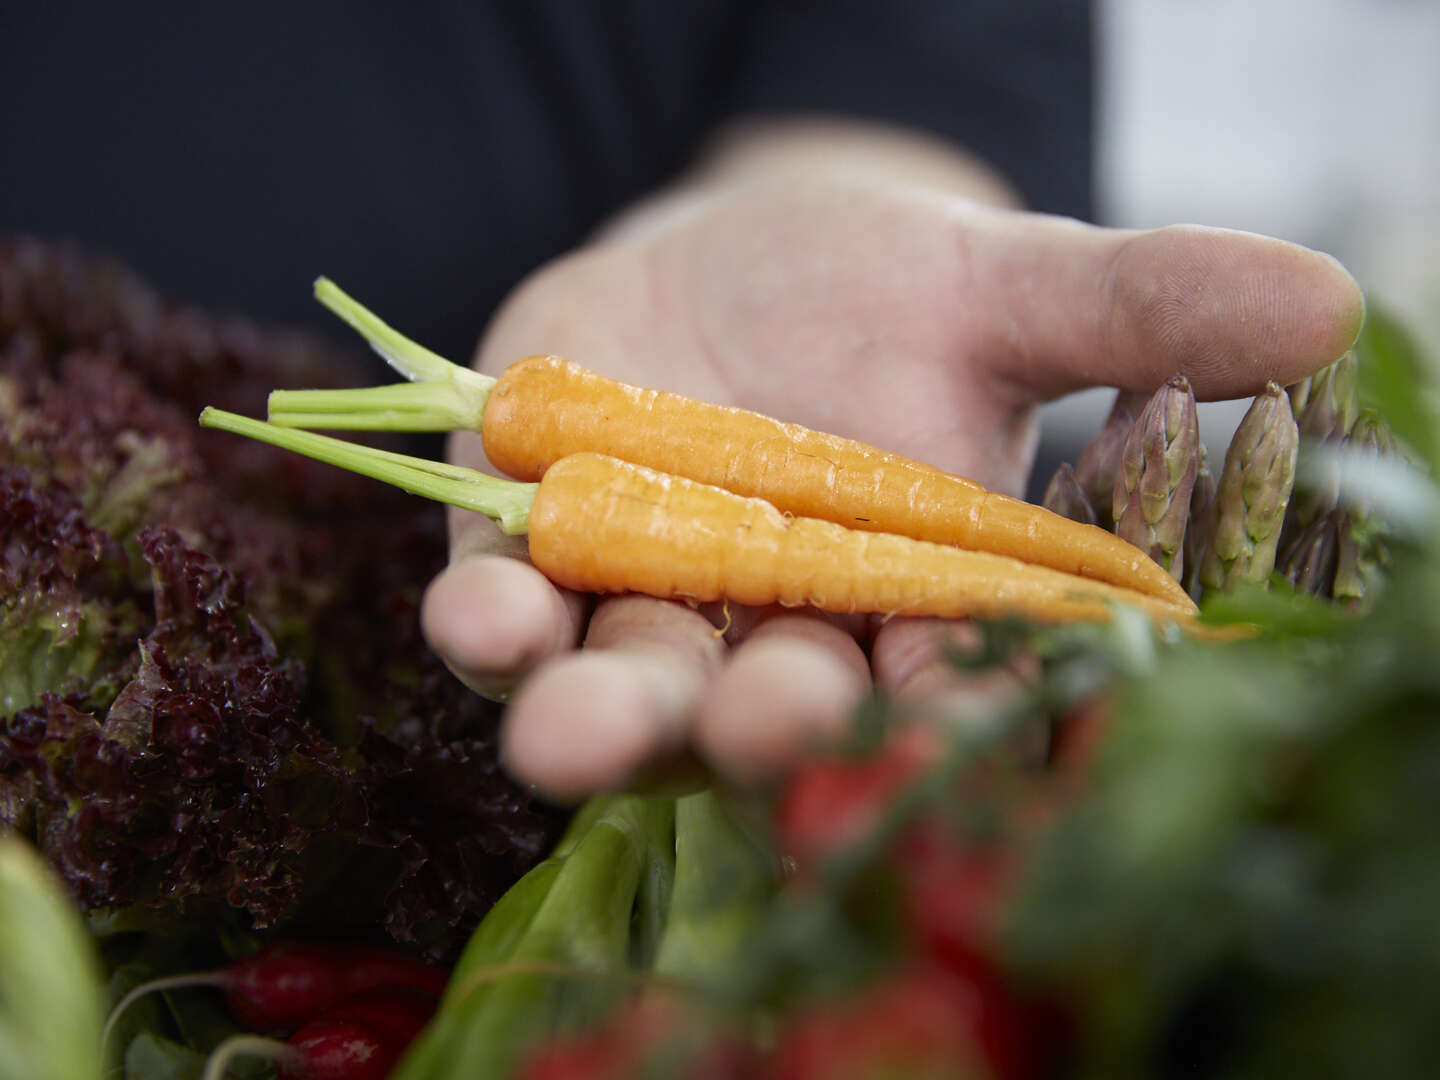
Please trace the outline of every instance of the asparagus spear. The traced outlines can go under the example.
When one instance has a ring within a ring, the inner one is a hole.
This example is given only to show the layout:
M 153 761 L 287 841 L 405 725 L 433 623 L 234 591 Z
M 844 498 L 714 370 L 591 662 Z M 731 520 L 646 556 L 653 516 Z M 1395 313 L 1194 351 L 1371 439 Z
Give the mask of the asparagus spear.
M 1201 571 L 1209 548 L 1213 541 L 1217 510 L 1215 501 L 1216 485 L 1203 442 L 1198 448 L 1197 469 L 1190 504 L 1190 519 L 1184 539 L 1184 576 L 1182 580 L 1188 593 L 1198 602 L 1202 594 Z
M 1194 393 L 1187 378 L 1178 374 L 1167 381 L 1147 402 L 1124 444 L 1113 487 L 1112 512 L 1115 533 L 1146 552 L 1179 579 L 1183 574 L 1185 533 L 1198 463 L 1199 432 Z
M 1323 459 L 1317 467 L 1310 470 L 1307 482 L 1296 494 L 1288 511 L 1282 535 L 1282 549 L 1295 541 L 1314 520 L 1335 510 L 1340 502 L 1340 474 L 1338 465 L 1331 459 Z M 1349 432 L 1343 436 L 1329 436 L 1319 440 L 1376 456 L 1397 453 L 1399 448 L 1389 429 L 1372 409 L 1359 409 Z M 1366 537 L 1380 525 L 1373 518 L 1363 493 L 1352 491 L 1346 493 L 1346 506 L 1355 517 L 1350 530 Z
M 1346 439 L 1359 414 L 1357 389 L 1358 361 L 1353 351 L 1306 380 L 1308 391 L 1302 404 L 1295 404 L 1296 399 L 1292 393 L 1293 410 L 1301 439 L 1315 443 L 1333 443 Z M 1314 471 L 1302 488 L 1296 492 L 1287 511 L 1282 530 L 1281 551 L 1289 550 L 1314 521 L 1336 509 L 1339 492 L 1339 473 L 1336 467 L 1325 465 L 1322 472 Z
M 1297 421 L 1302 414 L 1308 402 L 1314 380 L 1313 376 L 1307 376 L 1285 388 L 1290 400 L 1292 412 Z
M 1050 480 L 1042 501 L 1045 508 L 1072 520 L 1091 525 L 1097 524 L 1097 516 L 1095 508 L 1071 465 L 1067 462 L 1060 465 Z
M 1332 592 L 1334 599 L 1354 606 L 1361 605 L 1373 592 L 1385 560 L 1385 525 L 1376 515 L 1368 499 L 1360 492 L 1347 492 L 1346 502 L 1337 529 L 1337 556 Z M 1393 435 L 1373 410 L 1362 410 L 1345 441 L 1357 452 L 1377 457 L 1393 454 L 1397 449 Z
M 1339 360 L 1318 372 L 1310 379 L 1310 388 L 1303 408 L 1296 419 L 1302 435 L 1319 440 L 1336 440 L 1348 434 L 1358 415 L 1358 356 L 1352 349 Z
M 1265 582 L 1274 568 L 1278 542 L 1293 486 L 1299 434 L 1287 394 L 1272 381 L 1256 399 L 1240 422 L 1228 448 L 1216 495 L 1216 520 L 1214 538 L 1202 570 L 1202 582 L 1206 588 L 1224 588 L 1238 580 Z
M 1126 438 L 1149 397 L 1143 392 L 1119 390 L 1106 420 L 1097 434 L 1081 453 L 1075 465 L 1075 476 L 1096 514 L 1096 524 L 1108 530 L 1112 529 L 1111 503 L 1115 477 Z
M 1327 598 L 1332 595 L 1343 523 L 1339 519 L 1344 516 L 1337 510 L 1317 516 L 1290 544 L 1279 565 L 1281 573 L 1300 591 Z

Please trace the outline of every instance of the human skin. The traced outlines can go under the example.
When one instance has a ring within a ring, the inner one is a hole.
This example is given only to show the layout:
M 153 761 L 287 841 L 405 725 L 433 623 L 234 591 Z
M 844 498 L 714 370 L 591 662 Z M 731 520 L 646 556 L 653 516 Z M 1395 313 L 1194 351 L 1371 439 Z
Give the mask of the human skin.
M 1147 391 L 1179 371 L 1203 400 L 1256 394 L 1269 378 L 1285 386 L 1336 359 L 1353 343 L 1363 317 L 1363 298 L 1353 279 L 1329 256 L 1254 234 L 1186 226 L 1147 231 L 1109 229 L 1025 211 L 1006 184 L 965 152 L 924 136 L 861 124 L 777 119 L 739 125 L 722 135 L 687 176 L 621 215 L 582 247 L 531 274 L 497 312 L 480 343 L 475 366 L 493 376 L 524 355 L 552 352 L 624 381 L 747 408 L 874 444 L 1019 495 L 1033 461 L 1038 406 L 1072 391 L 1100 385 Z M 451 515 L 451 563 L 428 588 L 421 617 L 429 642 L 458 676 L 480 693 L 507 699 L 501 751 L 513 774 L 556 800 L 694 774 L 695 767 L 752 783 L 776 777 L 817 741 L 844 732 L 853 705 L 873 687 L 911 699 L 973 701 L 977 691 L 945 659 L 945 642 L 967 631 L 932 620 L 838 618 L 802 611 L 711 610 L 643 597 L 588 598 L 555 588 L 524 559 L 524 539 L 504 537 L 486 518 L 456 510 Z M 487 469 L 479 435 L 453 437 L 452 460 Z

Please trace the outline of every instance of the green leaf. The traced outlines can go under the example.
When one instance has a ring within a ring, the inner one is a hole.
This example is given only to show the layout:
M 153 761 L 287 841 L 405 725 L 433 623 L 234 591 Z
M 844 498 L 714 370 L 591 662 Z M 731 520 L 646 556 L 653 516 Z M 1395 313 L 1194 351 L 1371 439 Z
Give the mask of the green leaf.
M 1355 622 L 1355 616 L 1322 598 L 1297 591 L 1287 582 L 1277 576 L 1270 587 L 1257 582 L 1236 582 L 1225 592 L 1208 594 L 1201 609 L 1201 622 L 1213 625 L 1248 624 L 1263 627 L 1267 637 L 1325 637 L 1339 632 Z
M 83 920 L 50 869 L 28 843 L 14 835 L 0 836 L 0 1077 L 30 1080 L 98 1080 L 102 1072 L 100 1038 L 104 1017 L 104 993 L 98 957 Z
M 1356 347 L 1361 358 L 1359 391 L 1362 404 L 1377 410 L 1399 439 L 1418 455 L 1432 473 L 1440 473 L 1440 445 L 1436 442 L 1434 419 L 1436 412 L 1434 396 L 1437 389 L 1435 362 L 1424 355 L 1418 342 L 1402 323 L 1383 308 L 1371 303 L 1367 306 L 1366 320 Z

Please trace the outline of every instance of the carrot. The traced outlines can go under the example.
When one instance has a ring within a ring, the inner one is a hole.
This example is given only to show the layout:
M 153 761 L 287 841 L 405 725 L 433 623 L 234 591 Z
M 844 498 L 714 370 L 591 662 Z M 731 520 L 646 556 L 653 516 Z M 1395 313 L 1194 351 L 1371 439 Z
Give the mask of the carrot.
M 739 409 L 621 383 L 552 355 L 521 359 L 495 379 L 455 365 L 400 335 L 323 277 L 315 284 L 318 299 L 359 331 L 412 384 L 347 391 L 275 391 L 269 400 L 270 421 L 292 427 L 425 430 L 479 429 L 489 462 L 517 480 L 538 481 L 557 460 L 581 452 L 596 452 L 771 502 L 783 511 L 860 530 L 894 534 L 998 554 L 1143 592 L 1194 612 L 1194 604 L 1176 581 L 1142 551 L 1103 529 L 1073 521 L 1023 501 L 989 491 L 977 483 L 866 444 Z
M 841 613 L 864 612 L 947 617 L 1015 615 L 1042 622 L 1108 619 L 1118 604 L 1139 608 L 1160 622 L 1189 622 L 1189 610 L 1142 593 L 989 552 L 972 551 L 896 535 L 851 530 L 832 522 L 786 514 L 763 500 L 598 454 L 579 452 L 556 461 L 537 484 L 525 484 L 356 445 L 313 433 L 282 428 L 207 408 L 200 424 L 254 437 L 491 516 L 510 532 L 528 531 L 530 559 L 541 572 L 561 586 L 594 593 L 635 592 L 668 599 L 805 606 Z

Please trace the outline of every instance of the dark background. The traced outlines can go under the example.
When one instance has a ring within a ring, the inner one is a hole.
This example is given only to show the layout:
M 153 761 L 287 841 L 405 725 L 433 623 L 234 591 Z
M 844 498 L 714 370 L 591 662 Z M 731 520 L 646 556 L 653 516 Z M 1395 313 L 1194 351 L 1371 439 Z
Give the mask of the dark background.
M 705 134 L 729 115 L 807 110 L 884 119 L 952 136 L 1000 166 L 1037 208 L 1086 217 L 1091 213 L 1092 88 L 1089 4 L 1070 2 L 784 2 L 519 0 L 507 3 L 250 2 L 233 6 L 55 3 L 9 6 L 0 19 L 0 232 L 70 240 L 124 260 L 169 296 L 210 308 L 345 335 L 309 297 L 312 278 L 327 273 L 436 351 L 461 359 L 470 353 L 493 307 L 523 274 L 579 242 L 601 219 L 682 169 Z

